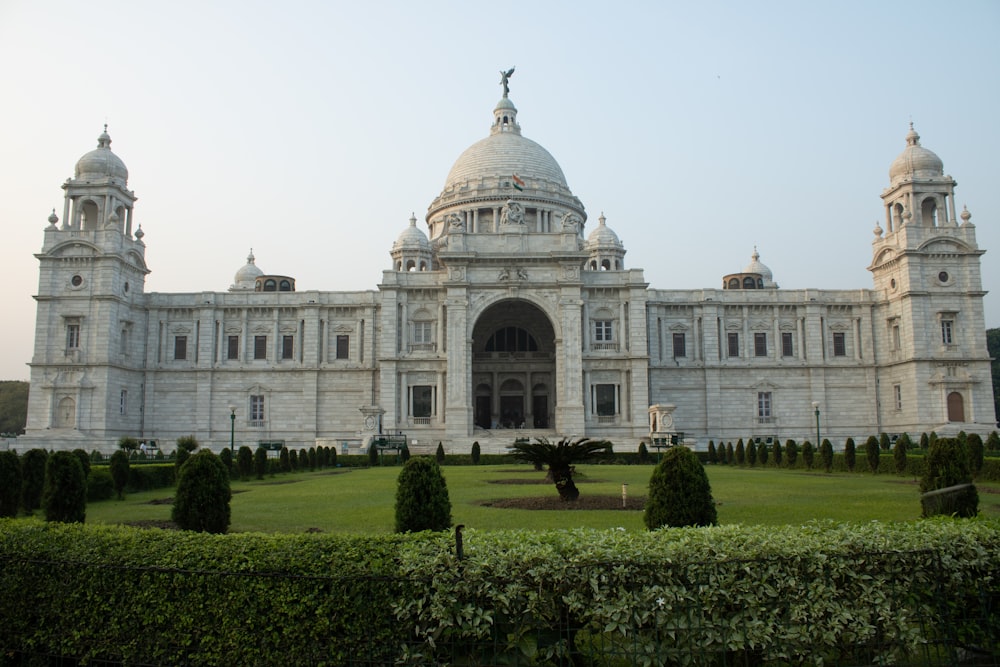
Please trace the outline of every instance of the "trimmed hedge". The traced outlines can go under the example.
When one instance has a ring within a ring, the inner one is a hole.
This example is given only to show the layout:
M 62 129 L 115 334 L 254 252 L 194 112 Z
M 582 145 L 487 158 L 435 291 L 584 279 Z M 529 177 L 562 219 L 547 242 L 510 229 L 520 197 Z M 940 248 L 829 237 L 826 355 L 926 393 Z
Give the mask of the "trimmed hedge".
M 688 664 L 737 664 L 737 656 L 799 664 L 873 664 L 873 655 L 859 663 L 853 651 L 877 650 L 874 662 L 901 662 L 908 651 L 947 650 L 953 642 L 995 649 L 1000 641 L 1000 610 L 986 606 L 1000 594 L 1000 522 L 981 520 L 932 520 L 908 523 L 846 525 L 827 522 L 795 527 L 680 528 L 638 533 L 611 530 L 465 532 L 465 560 L 457 560 L 449 533 L 354 537 L 327 535 L 206 534 L 0 519 L 0 606 L 7 618 L 0 626 L 0 646 L 10 652 L 148 664 L 422 664 L 532 661 L 567 655 L 587 641 L 614 648 L 619 660 L 630 654 L 634 662 L 686 659 Z

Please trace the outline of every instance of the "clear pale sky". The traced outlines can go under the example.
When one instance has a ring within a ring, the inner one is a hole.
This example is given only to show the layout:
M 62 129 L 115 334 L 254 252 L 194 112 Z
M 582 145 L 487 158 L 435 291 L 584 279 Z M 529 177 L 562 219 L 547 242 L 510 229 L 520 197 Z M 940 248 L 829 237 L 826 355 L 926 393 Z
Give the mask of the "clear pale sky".
M 652 288 L 719 288 L 722 276 L 746 266 L 755 245 L 782 288 L 869 288 L 872 228 L 885 220 L 879 195 L 888 184 L 888 167 L 903 148 L 910 121 L 958 183 L 956 205 L 968 207 L 982 248 L 987 327 L 1000 327 L 1000 134 L 1000 3 L 995 0 L 784 2 L 253 2 L 57 2 L 0 0 L 0 140 L 0 200 L 3 325 L 0 379 L 28 379 L 33 344 L 38 253 L 50 211 L 63 215 L 62 184 L 108 123 L 113 149 L 129 168 L 129 186 L 138 196 L 134 217 L 146 234 L 149 292 L 226 291 L 251 248 L 264 272 L 295 276 L 298 290 L 374 290 L 391 262 L 388 251 L 414 211 L 420 221 L 461 151 L 488 134 L 492 110 L 501 95 L 499 70 L 517 66 L 509 88 L 524 134 L 550 150 L 588 211 L 587 234 L 602 212 L 627 247 L 626 266 L 643 269 Z

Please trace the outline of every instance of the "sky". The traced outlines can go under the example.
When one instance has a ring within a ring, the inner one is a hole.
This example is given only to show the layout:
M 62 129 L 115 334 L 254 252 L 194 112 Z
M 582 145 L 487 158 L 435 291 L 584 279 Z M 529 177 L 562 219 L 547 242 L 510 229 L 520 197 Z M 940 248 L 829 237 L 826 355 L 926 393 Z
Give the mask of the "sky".
M 0 205 L 3 320 L 0 379 L 27 380 L 33 345 L 39 252 L 51 209 L 63 215 L 62 184 L 107 124 L 113 150 L 129 167 L 129 187 L 137 194 L 134 217 L 145 233 L 148 292 L 226 291 L 251 248 L 262 271 L 295 277 L 300 290 L 374 290 L 391 262 L 389 249 L 414 212 L 424 229 L 424 216 L 461 151 L 488 135 L 493 109 L 502 94 L 499 71 L 517 67 L 509 86 L 523 134 L 551 152 L 588 212 L 587 235 L 602 212 L 627 249 L 626 267 L 643 269 L 651 288 L 719 288 L 722 276 L 747 266 L 755 246 L 781 288 L 869 289 L 872 229 L 885 220 L 880 193 L 889 185 L 888 168 L 903 149 L 910 121 L 957 182 L 956 207 L 968 206 L 981 249 L 987 327 L 1000 327 L 1000 193 L 995 159 L 1000 155 L 1000 3 L 995 0 L 783 2 L 593 2 L 586 0 L 515 3 L 427 0 L 419 2 L 194 1 L 151 2 L 0 0 Z

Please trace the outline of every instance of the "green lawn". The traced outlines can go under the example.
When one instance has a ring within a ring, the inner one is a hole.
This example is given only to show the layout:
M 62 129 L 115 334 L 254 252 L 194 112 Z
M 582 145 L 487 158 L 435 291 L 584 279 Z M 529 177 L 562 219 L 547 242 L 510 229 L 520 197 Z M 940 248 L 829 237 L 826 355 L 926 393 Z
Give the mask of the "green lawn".
M 919 518 L 920 507 L 916 480 L 887 475 L 814 473 L 715 466 L 707 466 L 720 524 L 797 525 L 815 519 L 832 519 L 837 521 L 908 520 Z M 231 531 L 302 532 L 310 529 L 347 533 L 385 533 L 393 531 L 393 508 L 398 467 L 282 474 L 259 481 L 233 482 Z M 500 509 L 482 506 L 481 501 L 518 496 L 556 495 L 551 484 L 493 484 L 492 479 L 540 480 L 544 475 L 526 466 L 451 466 L 443 468 L 452 502 L 454 522 L 479 529 L 552 529 L 577 527 L 643 529 L 642 512 L 617 510 L 593 511 L 557 511 Z M 110 500 L 87 505 L 87 523 L 114 523 L 169 519 L 171 489 L 129 494 L 124 501 Z M 621 496 L 623 483 L 628 484 L 629 496 L 645 496 L 652 466 L 591 465 L 579 467 L 581 495 Z M 981 514 L 1000 518 L 1000 483 L 979 483 Z

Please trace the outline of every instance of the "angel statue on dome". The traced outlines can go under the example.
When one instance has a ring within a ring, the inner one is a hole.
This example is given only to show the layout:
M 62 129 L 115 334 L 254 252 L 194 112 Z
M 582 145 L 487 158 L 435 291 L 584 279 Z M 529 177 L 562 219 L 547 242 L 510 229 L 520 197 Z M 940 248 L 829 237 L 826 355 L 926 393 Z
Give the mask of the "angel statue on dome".
M 503 96 L 504 98 L 508 97 L 509 89 L 509 85 L 508 83 L 509 79 L 513 74 L 515 70 L 515 66 L 506 71 L 500 70 L 501 78 L 501 82 L 500 82 L 503 87 Z

